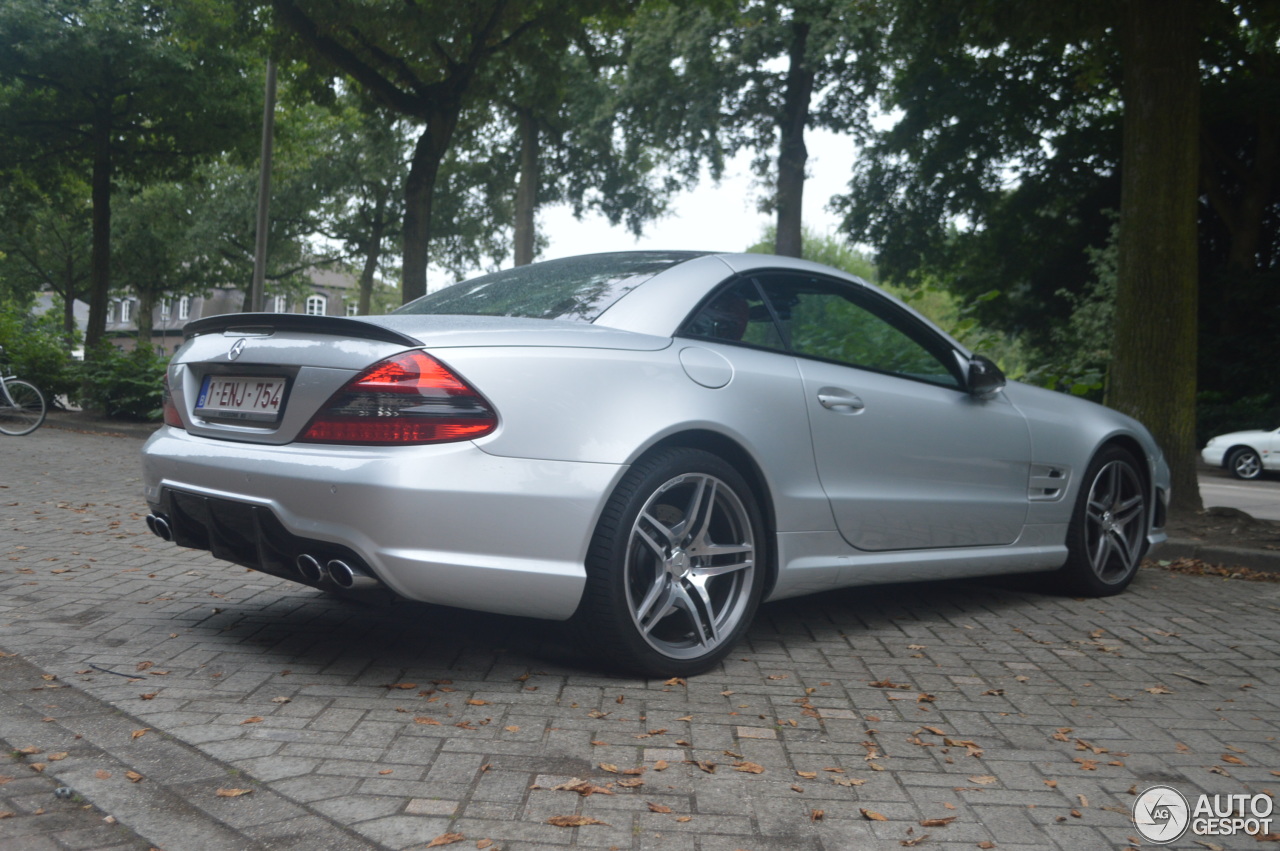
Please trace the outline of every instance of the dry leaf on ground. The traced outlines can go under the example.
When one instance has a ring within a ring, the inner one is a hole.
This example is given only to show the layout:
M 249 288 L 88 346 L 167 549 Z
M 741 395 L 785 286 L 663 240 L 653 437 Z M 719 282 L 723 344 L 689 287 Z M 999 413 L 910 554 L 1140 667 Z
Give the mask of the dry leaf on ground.
M 253 789 L 229 788 L 219 788 L 215 793 L 217 797 L 234 798 L 244 796 L 252 793 Z
M 430 841 L 425 847 L 438 847 L 452 844 L 464 840 L 465 836 L 460 833 L 446 833 L 438 836 Z
M 603 825 L 608 826 L 607 823 L 590 817 L 578 815 L 563 815 L 561 816 L 553 816 L 547 819 L 546 823 L 554 826 L 565 827 L 575 827 L 591 825 Z

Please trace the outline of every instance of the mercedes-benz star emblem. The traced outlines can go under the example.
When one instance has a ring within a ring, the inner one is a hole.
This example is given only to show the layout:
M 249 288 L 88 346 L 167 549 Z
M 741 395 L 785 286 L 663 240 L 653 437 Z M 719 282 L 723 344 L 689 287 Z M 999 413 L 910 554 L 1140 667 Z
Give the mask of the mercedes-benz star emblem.
M 234 361 L 239 357 L 246 345 L 246 339 L 242 338 L 236 341 L 232 346 L 227 355 L 228 359 Z

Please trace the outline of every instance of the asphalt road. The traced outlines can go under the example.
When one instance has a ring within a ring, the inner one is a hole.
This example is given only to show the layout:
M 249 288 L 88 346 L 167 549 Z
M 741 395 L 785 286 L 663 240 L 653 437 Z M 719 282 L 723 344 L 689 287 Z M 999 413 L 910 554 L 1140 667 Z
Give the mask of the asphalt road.
M 1223 471 L 1202 468 L 1199 475 L 1201 496 L 1205 507 L 1224 506 L 1242 510 L 1256 518 L 1280 521 L 1280 476 L 1269 474 L 1260 480 L 1244 481 L 1233 478 Z

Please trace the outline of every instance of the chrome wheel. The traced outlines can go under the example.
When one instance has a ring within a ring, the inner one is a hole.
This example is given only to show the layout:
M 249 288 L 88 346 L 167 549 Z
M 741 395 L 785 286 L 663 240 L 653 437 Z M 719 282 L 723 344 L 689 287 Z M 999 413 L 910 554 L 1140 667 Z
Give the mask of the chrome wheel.
M 582 643 L 610 664 L 657 677 L 688 676 L 706 671 L 728 654 L 750 624 L 763 592 L 769 557 L 764 521 L 753 489 L 739 472 L 718 456 L 692 447 L 670 447 L 653 451 L 630 468 L 605 505 L 586 560 L 587 583 L 573 623 Z
M 706 473 L 690 473 L 674 477 L 659 487 L 646 502 L 632 526 L 624 569 L 627 600 L 632 621 L 646 643 L 661 654 L 674 659 L 690 659 L 716 651 L 734 632 L 748 610 L 755 568 L 755 541 L 747 510 L 738 495 L 722 480 Z
M 1108 585 L 1128 580 L 1137 566 L 1144 547 L 1146 526 L 1146 498 L 1143 484 L 1136 470 L 1128 460 L 1114 460 L 1105 464 L 1093 479 L 1086 506 L 1084 535 L 1088 550 L 1089 565 L 1099 581 Z
M 1228 465 L 1233 475 L 1237 478 L 1245 480 L 1250 480 L 1258 478 L 1263 470 L 1260 456 L 1253 449 L 1238 449 L 1231 454 Z
M 1125 589 L 1135 576 L 1146 549 L 1150 507 L 1147 485 L 1139 463 L 1131 453 L 1117 446 L 1102 450 L 1088 466 L 1076 499 L 1075 509 L 1067 533 L 1067 559 L 1063 567 L 1049 578 L 1049 584 L 1057 590 L 1075 595 L 1100 597 L 1118 594 Z

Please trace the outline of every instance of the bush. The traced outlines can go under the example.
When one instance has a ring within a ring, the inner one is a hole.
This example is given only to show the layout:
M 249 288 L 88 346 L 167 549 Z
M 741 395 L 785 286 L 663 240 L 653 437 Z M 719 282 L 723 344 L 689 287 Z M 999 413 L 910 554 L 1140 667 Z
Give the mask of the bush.
M 75 402 L 80 390 L 78 364 L 71 355 L 71 348 L 78 340 L 69 341 L 64 337 L 59 316 L 55 310 L 36 316 L 12 303 L 0 303 L 0 344 L 5 350 L 3 360 L 6 375 L 13 374 L 37 386 L 51 404 L 57 405 L 59 396 Z
M 106 416 L 145 421 L 159 421 L 163 414 L 163 380 L 168 360 L 145 347 L 127 353 L 105 342 L 86 353 L 86 358 L 81 370 L 83 390 L 81 398 L 83 406 L 101 409 Z

